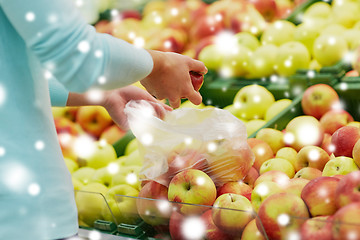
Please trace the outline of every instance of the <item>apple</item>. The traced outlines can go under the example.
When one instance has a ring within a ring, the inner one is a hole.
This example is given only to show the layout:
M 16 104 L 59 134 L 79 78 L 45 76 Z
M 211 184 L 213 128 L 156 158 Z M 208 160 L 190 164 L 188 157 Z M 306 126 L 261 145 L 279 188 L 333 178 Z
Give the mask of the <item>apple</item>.
M 148 49 L 152 49 L 160 51 L 181 53 L 184 49 L 187 41 L 187 36 L 184 30 L 180 29 L 176 29 L 167 27 L 168 28 L 162 28 L 155 30 L 154 28 L 153 30 L 145 39 L 144 47 Z
M 214 202 L 217 194 L 215 185 L 211 178 L 205 173 L 199 170 L 195 169 L 187 169 L 175 175 L 170 182 L 168 190 L 168 200 L 181 203 L 198 204 L 203 205 L 207 205 L 211 206 Z M 191 214 L 202 213 L 205 209 L 202 207 L 195 208 L 184 204 L 179 207 L 181 212 L 187 215 Z
M 68 119 L 73 122 L 75 122 L 77 113 L 79 108 L 80 107 L 73 107 L 67 106 L 65 107 L 51 107 L 52 111 L 52 116 L 53 114 L 54 119 L 60 117 L 64 117 Z
M 358 2 L 353 2 L 347 1 L 342 4 L 332 8 L 332 14 L 335 22 L 340 24 L 347 28 L 352 28 L 360 19 L 359 14 L 360 16 L 360 7 Z
M 304 23 L 300 23 L 302 24 L 297 25 L 295 30 L 294 33 L 294 40 L 297 41 L 298 41 L 305 45 L 308 50 L 308 51 L 310 54 L 311 57 L 313 53 L 313 45 L 315 40 L 319 35 L 319 29 L 316 28 L 316 26 Z
M 295 170 L 293 166 L 288 160 L 280 158 L 272 158 L 268 160 L 267 160 L 261 165 L 260 170 L 260 175 L 261 175 L 266 172 L 274 170 L 283 172 L 288 175 L 289 179 L 290 178 L 294 177 L 295 173 Z
M 337 209 L 335 202 L 335 197 L 336 197 L 335 193 L 337 185 L 340 180 L 336 178 L 323 176 L 318 178 L 311 180 L 303 189 L 301 193 L 301 197 L 306 204 L 312 217 L 320 216 L 325 215 L 331 215 L 335 213 Z
M 309 167 L 305 167 L 296 172 L 294 178 L 301 178 L 311 180 L 322 176 L 322 171 L 318 170 L 320 169 Z
M 272 119 L 281 112 L 285 109 L 290 105 L 291 105 L 292 101 L 293 100 L 287 99 L 282 99 L 275 101 L 267 110 L 265 114 L 265 121 L 268 121 Z
M 323 66 L 331 66 L 335 64 L 342 59 L 343 59 L 348 52 L 348 48 L 346 40 L 342 36 L 338 35 L 334 35 L 326 34 L 325 35 L 321 35 L 317 38 L 316 39 L 313 46 L 313 50 L 314 58 Z
M 328 133 L 332 135 L 336 130 L 344 126 L 349 125 L 347 124 L 354 121 L 354 120 L 352 116 L 346 110 L 340 109 L 332 109 L 334 110 L 330 110 L 327 112 L 320 118 L 320 122 L 324 129 L 325 133 Z
M 141 218 L 147 223 L 154 226 L 167 224 L 170 218 L 171 213 L 171 209 L 168 208 L 172 206 L 168 201 L 168 188 L 161 184 L 154 181 L 150 181 L 144 185 L 141 189 L 136 200 L 137 211 Z M 157 199 L 155 201 L 150 199 Z
M 260 47 L 260 43 L 258 39 L 253 34 L 246 32 L 239 32 L 234 35 L 234 39 L 235 38 L 237 43 L 241 45 L 246 47 L 252 51 L 254 51 Z
M 296 26 L 292 23 L 288 21 L 284 20 L 277 20 L 273 22 L 264 30 L 264 31 L 261 37 L 261 42 L 263 45 L 268 44 L 273 44 L 277 46 L 281 46 L 283 44 L 294 40 L 294 33 Z
M 347 29 L 343 26 L 339 24 L 335 23 L 332 23 L 328 25 L 323 29 L 320 32 L 321 35 L 338 35 L 336 34 L 343 35 L 346 31 Z
M 106 202 L 104 197 L 108 191 L 107 187 L 100 183 L 90 183 L 79 190 L 76 194 L 75 199 L 77 207 L 78 213 L 78 218 L 88 226 L 93 227 L 96 220 L 102 219 L 102 209 Z
M 223 54 L 218 47 L 218 46 L 214 44 L 210 44 L 201 49 L 200 53 L 199 51 L 198 59 L 205 64 L 206 67 L 211 70 L 218 70 L 218 69 L 221 64 L 223 60 Z
M 113 174 L 111 180 L 111 186 L 113 186 L 121 184 L 126 184 L 138 190 L 140 190 L 140 183 L 139 174 L 142 167 L 135 165 L 133 166 L 121 166 L 116 173 Z M 110 164 L 107 168 L 108 172 L 111 171 L 111 166 Z
M 360 129 L 356 127 L 352 126 L 345 126 L 340 128 L 334 132 L 331 138 L 331 143 L 334 147 L 334 155 L 337 156 L 341 156 L 352 157 L 352 152 L 355 144 L 360 138 Z
M 360 204 L 359 202 L 355 202 L 341 208 L 334 214 L 333 219 L 332 232 L 332 236 L 334 240 L 353 239 L 357 239 L 360 234 L 360 221 L 359 217 L 360 211 Z
M 289 239 L 291 233 L 298 230 L 302 224 L 309 215 L 308 210 L 303 200 L 299 197 L 291 193 L 284 193 L 278 193 L 271 196 L 264 200 L 259 209 L 258 214 L 259 218 L 256 219 L 256 223 L 259 229 L 262 224 L 267 235 L 269 239 L 276 240 L 285 239 Z
M 332 13 L 332 9 L 330 5 L 328 3 L 320 1 L 321 2 L 316 2 L 308 7 L 305 11 L 302 18 L 304 23 L 312 25 L 315 25 L 315 23 L 322 19 L 323 20 L 327 19 L 327 23 L 329 21 L 328 19 L 330 18 Z
M 296 159 L 295 166 L 295 170 L 298 171 L 305 167 L 317 168 L 321 171 L 322 171 L 325 165 L 330 159 L 330 157 L 326 151 L 321 148 L 317 146 L 304 146 L 298 153 Z
M 248 72 L 248 67 L 249 63 L 252 53 L 252 51 L 248 48 L 239 44 L 233 44 L 235 45 L 232 50 L 230 50 L 224 49 L 225 53 L 223 55 L 222 61 L 219 67 L 219 74 L 225 77 L 238 77 L 245 76 Z
M 230 234 L 223 231 L 216 226 L 212 218 L 212 209 L 209 209 L 202 214 L 201 219 L 203 219 L 204 222 L 206 227 L 206 233 L 205 231 L 206 239 L 209 240 L 219 240 L 217 239 L 226 240 L 232 240 L 234 237 Z
M 97 182 L 102 184 L 106 186 L 106 187 L 110 187 L 112 181 L 113 175 L 106 166 L 102 168 L 96 169 L 90 180 L 90 182 Z
M 89 183 L 96 171 L 94 168 L 88 167 L 81 167 L 72 173 L 72 177 L 73 177 L 79 180 L 85 185 L 87 185 Z
M 329 156 L 333 154 L 334 150 L 335 150 L 333 145 L 331 143 L 331 135 L 328 133 L 324 133 L 324 137 L 323 141 L 321 145 L 321 148 L 325 150 L 329 155 Z
M 186 100 L 182 102 L 179 108 L 189 108 L 202 109 L 206 107 L 204 104 L 205 103 L 201 103 L 198 105 L 193 104 L 191 101 L 187 100 Z
M 117 155 L 115 150 L 113 146 L 105 141 L 97 141 L 91 146 L 94 147 L 94 148 L 91 153 L 87 154 L 82 155 L 84 156 L 79 155 L 78 160 L 79 162 L 83 162 L 88 166 L 96 169 L 100 168 L 105 167 L 110 163 L 116 160 L 117 159 Z
M 254 188 L 255 187 L 262 182 L 267 181 L 272 181 L 278 184 L 283 187 L 287 186 L 289 182 L 290 179 L 288 175 L 285 173 L 281 171 L 273 170 L 271 170 L 260 175 L 257 179 L 254 184 Z
M 227 193 L 218 197 L 214 203 L 212 211 L 212 218 L 216 226 L 222 230 L 226 232 L 240 234 L 245 227 L 254 217 L 253 209 L 250 201 L 245 197 L 241 195 L 231 193 Z M 233 220 L 236 219 L 236 221 Z
M 263 181 L 255 186 L 251 194 L 251 202 L 253 207 L 256 212 L 258 212 L 259 208 L 264 200 L 270 196 L 276 193 L 283 192 L 283 188 L 278 183 L 270 181 Z
M 101 20 L 97 22 L 94 26 L 96 30 L 96 32 L 101 33 L 111 34 L 113 29 L 113 25 L 111 21 L 105 20 Z
M 72 173 L 78 169 L 79 167 L 77 163 L 71 159 L 67 158 L 64 158 L 65 163 L 70 173 Z
M 267 123 L 265 120 L 259 119 L 251 119 L 253 120 L 248 120 L 250 121 L 245 122 L 246 130 L 248 136 L 252 135 L 254 133 L 262 127 Z
M 256 219 L 253 219 L 247 224 L 242 233 L 241 240 L 264 240 L 266 239 L 262 233 L 258 228 L 256 224 Z
M 76 195 L 78 191 L 79 190 L 85 186 L 81 181 L 76 178 L 72 176 L 72 183 L 74 188 L 75 194 Z
M 332 159 L 327 162 L 323 170 L 322 176 L 324 176 L 345 175 L 351 172 L 359 170 L 358 166 L 357 166 L 352 158 L 341 156 Z
M 288 160 L 293 166 L 295 169 L 295 164 L 297 156 L 297 154 L 298 154 L 296 150 L 290 147 L 283 147 L 278 150 L 275 155 L 275 158 L 280 158 Z
M 257 133 L 255 138 L 258 139 L 265 141 L 270 146 L 274 153 L 275 153 L 280 149 L 284 147 L 285 147 L 284 137 L 284 133 L 281 131 L 276 129 L 268 128 L 261 128 Z
M 353 202 L 360 202 L 360 171 L 355 171 L 345 175 L 339 182 L 336 191 L 336 199 L 335 199 L 337 207 L 340 208 L 345 206 Z
M 353 159 L 355 163 L 359 168 L 360 164 L 360 140 L 359 140 L 355 143 L 352 153 Z
M 319 121 L 315 117 L 302 115 L 294 118 L 287 124 L 285 130 L 286 132 L 284 136 L 284 141 L 291 147 L 298 151 L 305 146 L 313 145 L 316 146 L 320 146 L 323 140 L 324 135 L 324 131 Z
M 276 0 L 250 0 L 249 2 L 252 4 L 254 4 L 255 8 L 263 15 L 266 21 L 270 22 L 274 20 L 276 16 L 277 10 Z
M 224 25 L 223 20 L 215 16 L 209 15 L 203 15 L 205 16 L 200 16 L 194 23 L 193 21 L 193 25 L 191 28 L 189 33 L 189 37 L 195 41 L 198 41 L 206 37 L 214 35 L 218 33 L 224 29 Z
M 306 220 L 300 229 L 300 233 L 301 239 L 307 239 L 328 240 L 332 240 L 332 216 L 317 216 L 319 217 L 314 217 Z
M 113 124 L 105 129 L 101 134 L 99 138 L 99 140 L 104 140 L 108 142 L 109 144 L 113 144 L 122 138 L 126 133 L 127 132 L 123 130 L 115 124 Z
M 133 139 L 129 141 L 125 148 L 124 155 L 126 156 L 128 155 L 137 149 L 138 149 L 138 140 L 135 138 L 133 138 Z
M 345 75 L 345 76 L 350 77 L 359 77 L 359 72 L 355 70 L 352 70 L 348 71 Z
M 234 98 L 234 105 L 237 110 L 237 116 L 242 118 L 249 119 L 262 119 L 264 116 L 268 107 L 270 107 L 275 101 L 273 94 L 264 87 L 259 85 L 247 85 L 249 86 L 242 87 L 237 93 Z
M 285 187 L 284 191 L 290 193 L 292 193 L 300 197 L 303 189 L 310 181 L 310 180 L 303 178 L 292 178 L 291 180 L 290 178 L 289 184 Z
M 278 52 L 276 59 L 275 66 L 275 70 L 279 75 L 287 77 L 295 74 L 297 69 L 308 69 L 310 62 L 311 57 L 309 52 L 305 45 L 300 42 L 294 41 L 291 41 L 284 43 L 279 47 Z
M 249 138 L 248 137 L 247 142 L 255 156 L 255 160 L 253 166 L 257 171 L 259 171 L 262 164 L 267 160 L 273 158 L 274 154 L 272 149 L 271 148 L 268 143 L 260 139 L 254 138 Z
M 190 75 L 191 79 L 193 87 L 194 87 L 195 91 L 199 91 L 199 90 L 203 84 L 204 80 L 203 75 L 199 73 L 192 71 L 191 70 Z
M 76 116 L 76 122 L 79 123 L 82 128 L 88 133 L 92 135 L 97 138 L 100 137 L 101 133 L 109 126 L 113 124 L 113 122 L 110 116 L 106 110 L 106 109 L 100 106 L 83 106 L 79 108 L 79 109 Z
M 273 44 L 266 44 L 268 45 L 263 45 L 259 46 L 256 50 L 255 49 L 249 60 L 249 64 L 248 69 L 249 72 L 248 77 L 255 78 L 261 78 L 270 76 L 275 73 L 274 67 L 278 50 L 278 47 Z
M 304 93 L 301 101 L 301 105 L 304 113 L 319 119 L 327 112 L 339 106 L 339 97 L 336 91 L 330 86 L 326 84 L 316 84 L 307 88 Z
M 244 196 L 250 200 L 251 200 L 251 197 L 252 189 L 250 186 L 243 182 L 239 181 L 235 182 L 228 182 L 221 186 L 217 188 L 217 197 L 221 196 L 223 194 L 227 193 L 231 193 L 240 195 Z
M 140 218 L 137 211 L 136 198 L 134 197 L 138 197 L 139 191 L 136 189 L 126 184 L 122 184 L 109 188 L 105 196 L 107 203 L 103 205 L 102 213 L 104 220 L 111 221 L 114 217 L 117 224 L 123 223 L 126 224 L 135 224 Z M 111 213 L 109 210 L 110 207 Z
M 127 155 L 121 156 L 117 159 L 118 163 L 122 165 L 123 166 L 135 166 L 133 165 L 139 166 L 143 166 L 143 159 L 142 155 L 140 155 L 139 149 L 136 149 Z
M 65 117 L 56 117 L 58 118 L 54 118 L 54 121 L 57 134 L 69 134 L 73 136 L 75 136 L 79 135 L 79 130 L 76 124 L 76 123 Z
M 243 181 L 243 182 L 247 184 L 252 188 L 254 187 L 254 184 L 257 179 L 259 176 L 259 174 L 257 170 L 253 167 L 251 167 L 248 173 L 245 177 Z
M 356 29 L 347 29 L 344 33 L 344 37 L 348 44 L 348 46 L 349 50 L 353 51 L 360 46 L 360 39 L 359 41 L 360 34 L 360 30 Z M 355 72 L 355 76 L 359 74 Z M 349 76 L 349 75 L 350 74 L 346 75 Z

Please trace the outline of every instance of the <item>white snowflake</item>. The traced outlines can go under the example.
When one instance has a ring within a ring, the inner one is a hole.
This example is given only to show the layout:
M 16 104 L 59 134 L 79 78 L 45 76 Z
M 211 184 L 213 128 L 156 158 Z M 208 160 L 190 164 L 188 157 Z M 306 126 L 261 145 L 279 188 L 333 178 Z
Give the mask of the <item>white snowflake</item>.
M 34 21 L 36 17 L 34 13 L 32 12 L 27 12 L 25 15 L 25 19 L 29 22 L 33 22 Z
M 40 193 L 41 189 L 39 185 L 40 184 L 34 183 L 33 183 L 29 185 L 28 189 L 28 193 L 33 196 L 37 196 Z
M 35 142 L 35 146 L 34 144 L 36 150 L 41 151 L 44 149 L 45 145 L 45 143 L 41 140 L 39 140 Z

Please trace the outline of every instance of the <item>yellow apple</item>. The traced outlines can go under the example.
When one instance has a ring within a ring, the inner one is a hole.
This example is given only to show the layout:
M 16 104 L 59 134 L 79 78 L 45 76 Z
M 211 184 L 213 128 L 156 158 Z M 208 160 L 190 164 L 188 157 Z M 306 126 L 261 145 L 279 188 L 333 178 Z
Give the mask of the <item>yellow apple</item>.
M 70 173 L 72 173 L 78 169 L 79 167 L 77 163 L 71 159 L 67 158 L 64 158 L 65 163 Z
M 133 165 L 142 166 L 143 164 L 143 158 L 140 154 L 139 150 L 137 149 L 133 151 L 128 155 L 120 159 L 122 160 L 118 159 L 119 160 L 117 161 L 122 163 L 123 166 L 135 166 Z
M 297 156 L 297 151 L 294 149 L 290 147 L 284 147 L 280 149 L 276 152 L 276 153 L 275 157 L 280 158 L 281 158 L 288 160 L 295 168 L 295 164 Z
M 267 142 L 275 154 L 280 148 L 286 147 L 285 146 L 284 137 L 284 133 L 281 131 L 276 129 L 268 128 L 262 128 L 264 129 L 260 129 L 256 135 L 256 138 L 264 141 Z
M 283 172 L 288 175 L 289 178 L 293 178 L 295 174 L 295 170 L 293 166 L 288 160 L 280 158 L 273 158 L 266 161 L 261 165 L 260 170 L 260 175 L 266 172 L 274 170 L 275 171 L 279 171 Z
M 72 176 L 72 180 L 73 186 L 75 191 L 79 190 L 85 186 L 81 181 L 76 178 Z M 75 193 L 76 195 L 76 192 Z
M 102 215 L 102 207 L 106 204 L 104 196 L 107 192 L 108 188 L 102 184 L 98 183 L 90 183 L 80 189 L 75 196 L 75 200 L 77 205 L 78 213 L 78 218 L 86 224 L 91 227 L 93 227 L 95 221 L 103 218 Z
M 276 101 L 266 110 L 265 117 L 265 121 L 269 121 L 270 120 L 277 115 L 286 108 L 292 103 L 292 100 L 288 99 L 281 99 Z
M 125 148 L 124 155 L 128 155 L 137 149 L 138 149 L 138 142 L 136 138 L 133 138 L 133 139 L 129 141 Z
M 72 173 L 72 176 L 77 179 L 85 185 L 89 183 L 92 177 L 95 173 L 96 170 L 90 167 L 82 167 Z
M 205 107 L 206 106 L 202 103 L 201 103 L 198 105 L 193 104 L 193 103 L 188 100 L 187 100 L 182 103 L 181 104 L 179 108 L 190 108 L 201 109 Z
M 139 191 L 131 186 L 125 184 L 121 184 L 110 188 L 105 195 L 106 200 L 108 205 L 103 204 L 102 214 L 105 220 L 112 221 L 113 217 L 115 218 L 117 224 L 125 223 L 126 224 L 135 224 L 139 217 L 137 213 L 136 200 L 137 195 L 138 197 Z M 109 210 L 110 207 L 111 213 Z
M 84 162 L 86 166 L 91 167 L 95 169 L 101 168 L 106 166 L 117 159 L 117 155 L 115 150 L 113 146 L 105 141 L 95 141 L 93 145 L 94 149 L 92 149 L 92 152 L 83 156 L 79 156 L 78 160 L 81 162 Z
M 140 186 L 141 184 L 139 178 L 139 173 L 142 167 L 140 166 L 135 166 L 126 166 L 120 167 L 119 171 L 112 177 L 111 186 L 119 185 L 122 184 L 126 184 L 138 190 L 140 190 Z
M 259 129 L 266 124 L 266 121 L 261 119 L 252 119 L 254 120 L 249 120 L 249 121 L 245 123 L 247 134 L 249 136 L 256 132 Z

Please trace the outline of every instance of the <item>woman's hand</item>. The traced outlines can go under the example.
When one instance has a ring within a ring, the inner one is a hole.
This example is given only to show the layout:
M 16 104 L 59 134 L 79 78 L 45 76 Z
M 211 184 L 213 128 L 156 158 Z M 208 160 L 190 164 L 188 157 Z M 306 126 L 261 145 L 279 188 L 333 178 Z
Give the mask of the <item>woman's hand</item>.
M 141 81 L 141 83 L 147 90 L 147 91 L 158 99 L 168 99 L 171 106 L 175 108 L 179 107 L 182 98 L 187 98 L 193 103 L 197 105 L 202 102 L 202 98 L 199 92 L 196 91 L 192 85 L 190 75 L 190 71 L 194 71 L 203 75 L 207 73 L 207 70 L 204 64 L 187 56 L 170 52 L 163 52 L 151 50 L 148 50 L 152 57 L 154 62 L 154 66 L 152 71 L 146 78 Z

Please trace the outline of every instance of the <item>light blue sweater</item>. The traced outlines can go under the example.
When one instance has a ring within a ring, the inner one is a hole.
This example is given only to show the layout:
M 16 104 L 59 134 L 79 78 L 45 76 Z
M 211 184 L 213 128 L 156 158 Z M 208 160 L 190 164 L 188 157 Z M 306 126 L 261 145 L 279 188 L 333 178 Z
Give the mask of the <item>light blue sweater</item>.
M 77 213 L 70 174 L 67 169 L 59 146 L 51 110 L 51 104 L 61 106 L 66 104 L 68 91 L 82 92 L 94 86 L 106 89 L 122 87 L 144 78 L 151 72 L 153 64 L 150 54 L 145 50 L 136 48 L 123 41 L 104 34 L 99 34 L 83 20 L 70 0 L 0 0 L 0 239 L 13 240 L 36 240 L 62 238 L 74 235 L 77 231 Z M 99 78 L 107 81 L 99 83 Z

